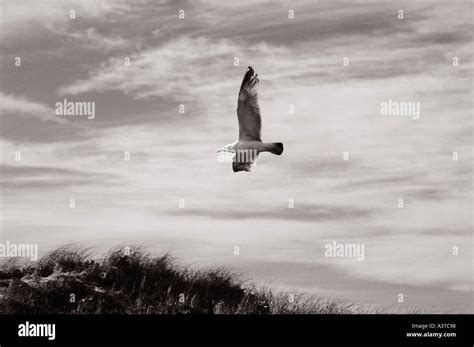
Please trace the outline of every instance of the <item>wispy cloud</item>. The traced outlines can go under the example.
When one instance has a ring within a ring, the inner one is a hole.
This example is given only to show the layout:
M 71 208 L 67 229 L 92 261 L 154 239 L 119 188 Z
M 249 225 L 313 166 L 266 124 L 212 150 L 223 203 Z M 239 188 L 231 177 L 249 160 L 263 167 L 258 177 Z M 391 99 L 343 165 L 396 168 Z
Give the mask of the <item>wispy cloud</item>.
M 9 94 L 5 94 L 0 91 L 0 111 L 3 116 L 10 114 L 12 114 L 16 116 L 37 118 L 46 121 L 51 121 L 59 123 L 64 123 L 65 121 L 55 115 L 55 111 L 50 107 L 41 103 L 30 100 L 26 97 Z
M 74 11 L 74 19 L 86 19 L 93 18 L 97 21 L 102 20 L 104 15 L 124 15 L 130 8 L 130 2 L 125 0 L 92 0 L 83 2 L 75 1 L 47 0 L 39 2 L 31 0 L 21 0 L 17 1 L 2 1 L 2 41 L 18 35 L 35 35 L 35 31 L 40 27 L 45 27 L 62 23 L 71 23 L 71 11 Z
M 37 189 L 41 189 L 55 187 L 63 187 L 88 184 L 95 185 L 107 182 L 110 184 L 115 177 L 114 175 L 94 172 L 69 169 L 55 167 L 8 165 L 1 165 L 0 170 L 2 177 L 1 183 L 3 188 L 7 190 L 20 188 Z
M 81 80 L 60 89 L 60 95 L 73 95 L 93 91 L 101 92 L 115 90 L 132 95 L 136 98 L 158 97 L 171 97 L 175 99 L 183 98 L 188 99 L 193 95 L 212 97 L 216 94 L 220 96 L 230 90 L 235 84 L 232 79 L 234 58 L 243 52 L 243 46 L 224 39 L 213 41 L 203 37 L 193 38 L 184 36 L 167 42 L 160 46 L 128 57 L 113 58 L 99 70 L 91 73 L 91 77 L 85 80 Z M 246 55 L 256 59 L 280 54 L 285 50 L 263 44 L 251 46 L 246 51 Z M 235 94 L 234 87 L 231 94 Z M 130 58 L 126 63 L 125 58 Z
M 298 203 L 298 207 L 290 209 L 284 204 L 269 206 L 268 205 L 247 207 L 232 207 L 228 205 L 221 208 L 210 210 L 206 208 L 197 209 L 193 208 L 188 209 L 184 212 L 174 209 L 169 212 L 174 215 L 198 216 L 212 219 L 237 220 L 252 219 L 256 220 L 265 219 L 269 219 L 276 220 L 280 219 L 287 220 L 292 220 L 300 222 L 310 222 L 334 220 L 343 221 L 360 218 L 368 218 L 372 211 L 343 206 L 327 205 L 313 205 L 305 203 Z

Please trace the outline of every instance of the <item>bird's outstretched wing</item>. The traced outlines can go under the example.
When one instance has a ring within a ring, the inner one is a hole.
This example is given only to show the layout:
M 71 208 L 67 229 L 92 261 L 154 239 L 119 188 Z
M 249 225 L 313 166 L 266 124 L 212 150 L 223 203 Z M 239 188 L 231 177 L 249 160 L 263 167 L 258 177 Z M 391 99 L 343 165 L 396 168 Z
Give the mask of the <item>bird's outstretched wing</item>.
M 257 98 L 258 74 L 254 74 L 253 67 L 249 66 L 243 79 L 240 90 L 238 100 L 237 113 L 239 125 L 239 141 L 261 141 L 261 119 L 260 110 Z

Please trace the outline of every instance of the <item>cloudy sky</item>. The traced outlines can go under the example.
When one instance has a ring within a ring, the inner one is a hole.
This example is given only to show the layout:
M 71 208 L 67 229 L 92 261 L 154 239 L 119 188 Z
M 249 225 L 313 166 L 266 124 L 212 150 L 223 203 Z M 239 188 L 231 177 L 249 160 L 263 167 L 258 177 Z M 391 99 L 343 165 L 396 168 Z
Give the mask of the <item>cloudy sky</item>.
M 201 267 L 228 265 L 260 285 L 374 305 L 394 305 L 394 309 L 420 308 L 429 311 L 469 312 L 472 273 L 472 26 L 470 1 L 377 2 L 139 1 L 37 1 L 1 0 L 0 75 L 2 217 L 0 239 L 13 242 L 38 243 L 42 253 L 64 243 L 79 243 L 100 252 L 122 243 L 143 244 L 152 252 L 170 251 L 184 263 Z M 264 140 L 284 142 L 285 151 L 281 158 L 264 153 L 251 173 L 232 173 L 231 164 L 217 163 L 216 150 L 236 139 L 238 132 L 236 108 L 238 89 L 247 65 L 252 65 L 259 75 Z M 365 244 L 365 261 L 324 257 L 325 245 L 332 242 Z M 95 118 L 55 115 L 55 104 L 64 100 L 95 102 Z M 420 117 L 381 115 L 380 104 L 389 100 L 420 103 Z M 397 294 L 404 293 L 404 304 L 397 303 Z M 75 199 L 76 207 L 70 209 L 70 199 Z M 124 160 L 124 152 L 130 153 L 130 160 Z

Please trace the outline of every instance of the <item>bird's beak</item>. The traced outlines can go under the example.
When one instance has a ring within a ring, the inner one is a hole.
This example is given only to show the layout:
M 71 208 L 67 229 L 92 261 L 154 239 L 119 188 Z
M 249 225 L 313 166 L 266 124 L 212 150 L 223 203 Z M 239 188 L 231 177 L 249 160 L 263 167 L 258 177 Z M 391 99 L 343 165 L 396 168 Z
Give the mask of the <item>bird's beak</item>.
M 225 151 L 221 149 L 219 150 L 217 150 L 216 153 L 219 153 Z

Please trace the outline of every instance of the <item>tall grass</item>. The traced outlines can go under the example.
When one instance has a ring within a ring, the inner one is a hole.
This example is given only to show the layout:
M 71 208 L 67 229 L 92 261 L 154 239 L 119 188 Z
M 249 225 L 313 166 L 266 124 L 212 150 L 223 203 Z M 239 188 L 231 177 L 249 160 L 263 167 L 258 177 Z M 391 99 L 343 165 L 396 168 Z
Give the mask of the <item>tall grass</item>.
M 169 254 L 157 257 L 151 256 L 138 247 L 126 249 L 118 248 L 109 252 L 101 261 L 92 260 L 88 251 L 70 246 L 64 246 L 46 255 L 34 264 L 21 264 L 14 261 L 4 261 L 0 266 L 0 313 L 12 314 L 33 314 L 50 313 L 73 314 L 296 314 L 306 313 L 321 314 L 370 313 L 370 310 L 336 301 L 329 301 L 302 295 L 290 296 L 286 293 L 274 293 L 268 289 L 257 289 L 252 285 L 243 281 L 229 270 L 224 268 L 202 271 L 189 269 L 178 265 Z

